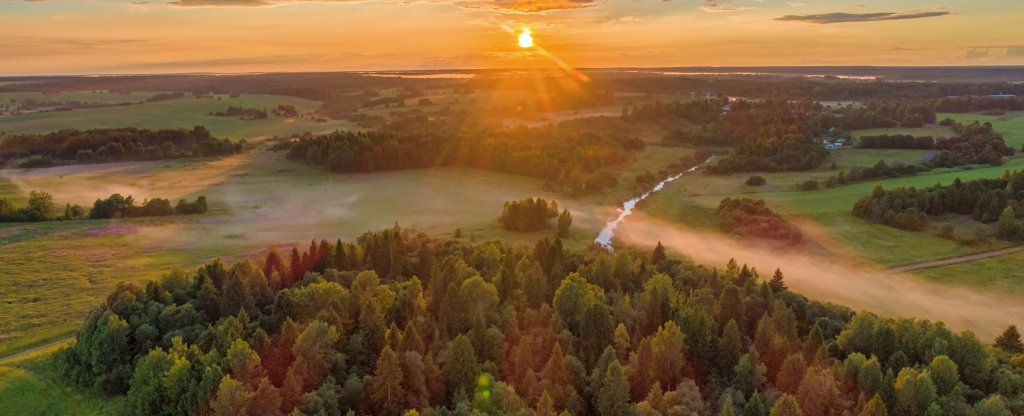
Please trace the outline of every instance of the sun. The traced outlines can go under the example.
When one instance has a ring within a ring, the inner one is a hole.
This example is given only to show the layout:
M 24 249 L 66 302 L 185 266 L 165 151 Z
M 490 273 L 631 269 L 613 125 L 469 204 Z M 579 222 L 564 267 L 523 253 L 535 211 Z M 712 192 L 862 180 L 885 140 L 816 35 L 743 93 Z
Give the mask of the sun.
M 530 48 L 534 46 L 534 44 L 531 29 L 524 27 L 518 36 L 518 46 L 522 48 Z

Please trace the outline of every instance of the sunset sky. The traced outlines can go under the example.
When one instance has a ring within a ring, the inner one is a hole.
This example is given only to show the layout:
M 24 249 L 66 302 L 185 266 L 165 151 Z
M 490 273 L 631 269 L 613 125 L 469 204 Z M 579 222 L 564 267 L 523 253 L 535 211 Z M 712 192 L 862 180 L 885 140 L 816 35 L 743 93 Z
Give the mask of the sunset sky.
M 125 1 L 119 0 L 0 0 L 0 75 L 43 74 L 302 71 L 519 67 L 551 67 L 551 60 L 530 49 L 519 49 L 514 31 L 529 25 L 538 44 L 572 65 L 580 67 L 661 66 L 850 65 L 965 65 L 1024 64 L 1024 5 L 1021 0 L 705 0 L 495 0 L 377 0 L 178 0 Z

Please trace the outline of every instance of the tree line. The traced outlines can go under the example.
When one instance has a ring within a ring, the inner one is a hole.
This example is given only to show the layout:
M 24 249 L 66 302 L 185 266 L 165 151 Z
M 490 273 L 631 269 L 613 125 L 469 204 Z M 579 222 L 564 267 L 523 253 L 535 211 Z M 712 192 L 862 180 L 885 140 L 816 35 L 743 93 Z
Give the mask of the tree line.
M 901 187 L 886 191 L 880 184 L 875 187 L 872 193 L 858 200 L 853 207 L 853 214 L 859 218 L 907 230 L 920 230 L 928 224 L 928 216 L 937 216 L 949 213 L 968 216 L 981 223 L 1000 222 L 1000 227 L 1009 230 L 1015 230 L 1024 214 L 1024 208 L 1020 201 L 1024 200 L 1024 172 L 1006 172 L 1001 178 L 961 181 L 958 177 L 951 185 L 945 186 L 937 185 L 919 190 L 913 187 Z M 1015 231 L 1008 231 L 1000 238 L 1018 239 Z
M 126 197 L 119 194 L 114 194 L 106 199 L 97 199 L 89 213 L 89 219 L 133 218 L 140 217 L 199 214 L 204 213 L 208 210 L 206 196 L 200 196 L 194 201 L 190 202 L 184 199 L 179 200 L 176 205 L 172 206 L 170 201 L 166 199 L 154 198 L 143 201 L 140 205 L 136 205 L 136 200 L 130 195 Z
M 797 228 L 766 206 L 765 201 L 745 198 L 724 198 L 716 210 L 720 229 L 727 233 L 741 237 L 750 237 L 783 241 L 793 244 L 802 242 L 802 234 Z
M 204 126 L 197 126 L 192 129 L 167 129 L 155 130 L 132 128 L 123 128 L 80 130 L 62 130 L 46 134 L 11 135 L 0 141 L 0 160 L 26 159 L 27 167 L 38 167 L 69 163 L 101 163 L 136 160 L 154 160 L 170 158 L 220 156 L 239 153 L 244 140 L 239 142 L 214 138 Z
M 602 168 L 623 163 L 644 146 L 642 140 L 611 134 L 604 134 L 552 127 L 531 128 L 521 127 L 460 127 L 443 122 L 417 120 L 405 126 L 393 125 L 378 131 L 364 132 L 339 132 L 313 137 L 301 137 L 288 143 L 288 159 L 307 162 L 335 172 L 366 172 L 444 166 L 463 166 L 509 173 L 544 179 L 549 187 L 575 194 L 594 191 L 617 184 Z
M 217 260 L 190 273 L 176 270 L 151 283 L 123 282 L 88 317 L 73 344 L 56 354 L 56 369 L 68 382 L 112 395 L 126 395 L 123 411 L 134 414 L 294 415 L 461 415 L 465 414 L 686 415 L 1006 415 L 1024 410 L 1024 372 L 1017 364 L 1024 356 L 1019 334 L 1012 326 L 991 346 L 969 332 L 955 333 L 941 323 L 908 319 L 887 319 L 808 299 L 788 289 L 781 270 L 764 279 L 756 270 L 731 260 L 723 271 L 669 259 L 660 245 L 653 252 L 564 249 L 560 241 L 542 240 L 532 247 L 433 239 L 397 227 L 363 235 L 352 242 L 313 242 L 302 253 L 296 246 L 287 261 L 274 250 L 264 257 L 228 265 Z
M 31 191 L 26 205 L 22 207 L 15 207 L 13 203 L 4 198 L 0 198 L 0 223 L 19 222 L 36 222 L 57 220 L 97 219 L 128 218 L 158 216 L 199 214 L 207 211 L 207 201 L 205 196 L 200 196 L 194 201 L 190 202 L 184 199 L 179 200 L 172 208 L 170 200 L 158 198 L 145 200 L 140 204 L 130 195 L 126 197 L 119 194 L 114 194 L 105 199 L 97 199 L 90 210 L 78 205 L 66 204 L 63 214 L 57 213 L 57 207 L 51 194 L 40 191 Z

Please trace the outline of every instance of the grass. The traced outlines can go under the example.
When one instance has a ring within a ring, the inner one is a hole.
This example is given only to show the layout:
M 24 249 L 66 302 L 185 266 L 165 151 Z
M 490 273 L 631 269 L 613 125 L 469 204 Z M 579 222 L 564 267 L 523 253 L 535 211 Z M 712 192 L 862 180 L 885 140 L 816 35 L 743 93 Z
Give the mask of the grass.
M 898 135 L 929 136 L 937 138 L 942 137 L 950 137 L 954 135 L 953 131 L 947 127 L 941 126 L 934 126 L 930 127 L 911 128 L 907 127 L 887 128 L 880 128 L 857 130 L 851 131 L 851 135 L 856 138 L 863 136 L 890 135 Z M 939 119 L 943 118 L 940 115 Z
M 124 399 L 107 397 L 90 391 L 68 386 L 52 368 L 52 355 L 63 346 L 55 346 L 0 364 L 0 415 L 109 415 L 118 414 L 117 409 L 123 405 Z
M 968 247 L 935 236 L 927 232 L 906 232 L 860 220 L 850 213 L 851 207 L 857 200 L 871 192 L 877 182 L 888 188 L 903 186 L 927 187 L 937 183 L 948 184 L 957 178 L 964 180 L 998 177 L 1006 170 L 1024 168 L 1024 159 L 1010 159 L 1004 166 L 988 167 L 931 173 L 912 177 L 888 179 L 814 191 L 796 191 L 795 184 L 814 174 L 794 172 L 763 174 L 769 183 L 761 187 L 753 187 L 742 184 L 749 174 L 726 175 L 722 176 L 698 175 L 687 177 L 670 185 L 647 201 L 642 209 L 655 216 L 692 226 L 705 227 L 711 212 L 724 197 L 744 197 L 764 200 L 775 210 L 794 219 L 809 219 L 827 229 L 827 248 L 834 243 L 839 245 L 838 249 L 850 249 L 860 257 L 883 266 L 894 266 L 962 255 L 988 250 L 988 247 Z M 1003 247 L 1006 243 L 995 243 L 995 247 Z
M 1012 147 L 1020 151 L 1024 145 L 1024 112 L 1019 111 L 1007 113 L 1001 116 L 996 116 L 973 114 L 964 114 L 944 113 L 938 114 L 938 118 L 942 119 L 948 117 L 962 123 L 969 123 L 974 121 L 985 122 L 991 122 L 995 130 L 1002 134 L 1008 146 Z
M 74 128 L 79 129 L 124 127 L 157 128 L 190 128 L 197 125 L 206 126 L 215 136 L 236 139 L 253 139 L 277 135 L 282 136 L 306 132 L 320 133 L 341 129 L 350 129 L 355 127 L 347 122 L 333 120 L 325 123 L 318 123 L 308 118 L 285 119 L 274 116 L 264 120 L 242 120 L 231 117 L 215 117 L 208 113 L 226 110 L 230 106 L 250 108 L 272 109 L 279 105 L 294 105 L 302 115 L 311 112 L 320 106 L 319 102 L 292 97 L 269 95 L 243 95 L 236 97 L 222 95 L 211 98 L 197 98 L 189 96 L 177 99 L 131 105 L 60 112 L 35 113 L 0 117 L 0 131 L 7 134 L 32 133 L 46 133 L 62 129 Z M 93 101 L 96 97 L 121 96 L 117 94 L 77 92 L 74 96 L 86 101 Z M 4 101 L 9 94 L 36 94 L 41 99 L 56 99 L 50 96 L 34 93 L 0 93 L 0 101 Z
M 1000 293 L 1007 293 L 1017 295 L 1024 295 L 1024 270 L 1021 266 L 1024 262 L 1024 252 L 1002 256 L 936 268 L 919 270 L 912 273 L 930 280 L 950 285 L 971 288 L 984 287 Z
M 836 163 L 837 169 L 844 171 L 856 166 L 863 167 L 875 165 L 878 161 L 884 161 L 889 164 L 900 162 L 910 164 L 914 164 L 926 160 L 936 152 L 928 150 L 906 149 L 862 149 L 850 148 L 848 149 L 839 149 L 830 151 L 830 158 L 818 169 L 821 171 L 830 170 L 832 161 Z

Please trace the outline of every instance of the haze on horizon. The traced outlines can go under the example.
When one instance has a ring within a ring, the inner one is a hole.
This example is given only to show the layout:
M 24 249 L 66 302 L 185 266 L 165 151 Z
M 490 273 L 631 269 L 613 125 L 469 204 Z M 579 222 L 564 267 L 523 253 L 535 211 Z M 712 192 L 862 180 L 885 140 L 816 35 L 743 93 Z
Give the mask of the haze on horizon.
M 513 30 L 530 26 L 539 45 L 575 67 L 842 65 L 1024 65 L 1024 9 L 1017 0 L 902 0 L 857 2 L 853 0 L 662 0 L 231 0 L 0 0 L 0 75 L 377 70 L 400 69 L 551 67 L 552 61 L 534 49 L 518 48 Z

